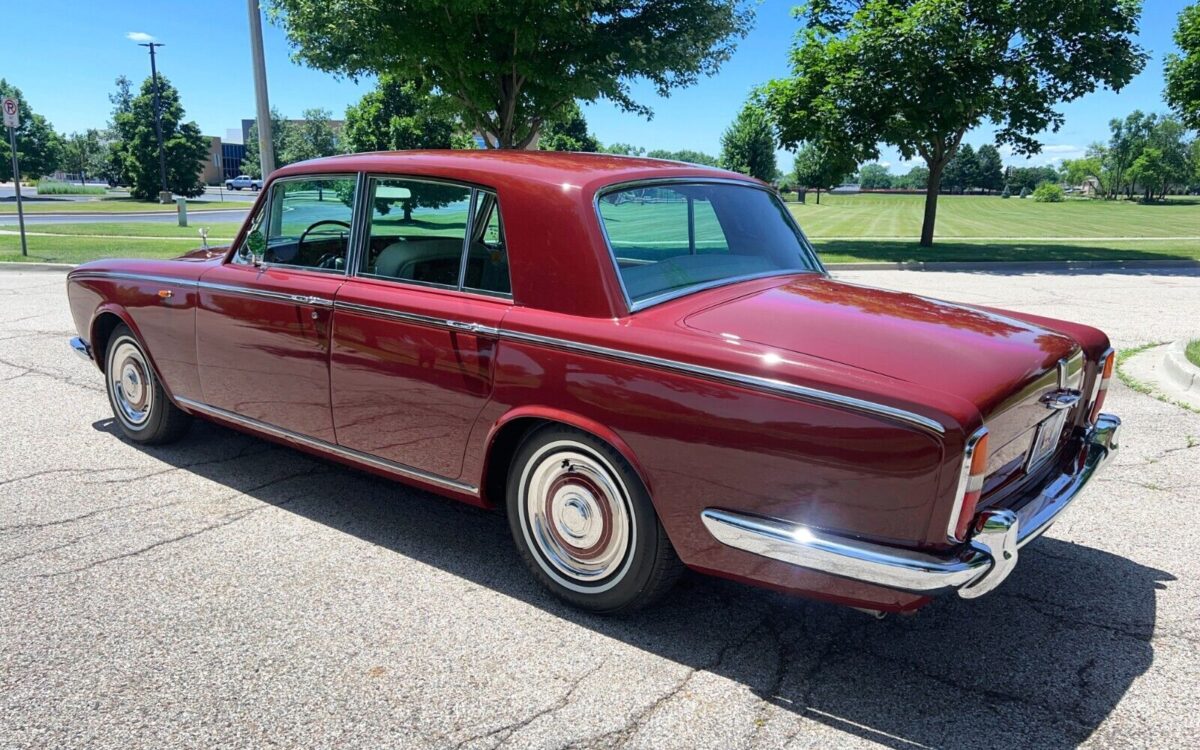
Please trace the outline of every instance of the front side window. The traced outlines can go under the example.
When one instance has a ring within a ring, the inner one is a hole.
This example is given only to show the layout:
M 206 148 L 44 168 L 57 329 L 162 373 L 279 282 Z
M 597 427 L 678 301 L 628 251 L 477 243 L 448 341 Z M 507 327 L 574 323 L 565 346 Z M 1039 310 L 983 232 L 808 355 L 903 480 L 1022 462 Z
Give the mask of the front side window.
M 246 242 L 263 244 L 263 259 L 268 263 L 330 271 L 343 272 L 348 254 L 355 192 L 355 177 L 322 177 L 307 179 L 289 179 L 278 182 L 273 187 L 268 211 L 269 226 L 264 239 L 258 230 L 252 230 Z
M 378 179 L 371 182 L 371 213 L 367 247 L 360 274 L 440 286 L 457 287 L 467 231 L 472 190 L 468 187 L 408 179 Z
M 714 183 L 682 183 L 646 187 L 620 188 L 600 195 L 599 212 L 619 272 L 634 308 L 661 298 L 676 296 L 692 288 L 759 275 L 818 270 L 782 204 L 769 192 L 755 187 Z

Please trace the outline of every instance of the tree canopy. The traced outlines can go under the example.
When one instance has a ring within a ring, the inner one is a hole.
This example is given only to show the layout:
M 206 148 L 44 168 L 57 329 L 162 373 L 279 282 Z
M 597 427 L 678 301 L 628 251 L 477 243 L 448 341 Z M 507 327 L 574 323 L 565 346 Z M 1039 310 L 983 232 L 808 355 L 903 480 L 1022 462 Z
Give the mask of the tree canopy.
M 95 129 L 90 129 L 82 133 L 75 132 L 63 138 L 62 167 L 64 171 L 76 173 L 81 184 L 85 184 L 88 174 L 94 177 L 104 173 L 107 151 L 101 141 L 100 133 Z
M 778 175 L 775 156 L 776 144 L 774 126 L 764 109 L 754 102 L 747 102 L 721 138 L 722 152 L 719 165 L 725 169 L 742 173 L 770 183 Z
M 539 148 L 543 150 L 583 152 L 596 152 L 599 148 L 599 142 L 588 130 L 588 125 L 578 104 L 572 101 L 555 117 L 547 121 L 543 127 L 539 140 Z
M 1181 53 L 1167 55 L 1165 61 L 1166 99 L 1189 129 L 1200 130 L 1200 3 L 1193 3 L 1180 13 L 1177 27 L 1174 33 L 1174 40 Z
M 1134 42 L 1141 0 L 1042 0 L 1038 2 L 977 2 L 973 0 L 812 0 L 799 11 L 806 26 L 791 54 L 792 77 L 771 82 L 766 89 L 766 103 L 780 127 L 784 145 L 810 141 L 830 143 L 860 161 L 878 159 L 880 142 L 894 145 L 907 160 L 921 155 L 930 170 L 921 245 L 932 245 L 937 197 L 943 171 L 966 132 L 988 120 L 996 125 L 996 143 L 1010 145 L 1015 153 L 1028 154 L 1039 151 L 1038 133 L 1059 128 L 1064 118 L 1054 107 L 1089 93 L 1100 85 L 1120 89 L 1141 69 L 1146 56 Z
M 719 158 L 703 152 L 687 149 L 675 150 L 655 149 L 648 151 L 645 155 L 650 158 L 672 160 L 714 167 L 719 166 Z
M 251 177 L 258 178 L 265 177 L 262 173 L 257 120 L 249 128 L 245 150 L 241 165 L 241 172 Z M 271 121 L 271 136 L 274 160 L 276 167 L 284 166 L 286 162 L 282 161 L 285 144 L 291 124 L 278 110 L 272 107 L 269 114 Z
M 299 60 L 317 69 L 356 77 L 389 74 L 403 80 L 419 81 L 423 89 L 449 95 L 464 123 L 501 148 L 524 148 L 533 142 L 544 124 L 572 101 L 609 100 L 625 111 L 649 117 L 653 111 L 632 98 L 631 83 L 646 80 L 661 97 L 715 72 L 732 53 L 736 40 L 747 32 L 753 11 L 741 0 L 515 0 L 505 3 L 486 3 L 475 0 L 392 0 L 269 0 L 272 18 L 282 24 Z
M 154 113 L 153 78 L 148 76 L 141 86 L 139 94 L 131 97 L 118 78 L 118 91 L 114 99 L 114 128 L 119 141 L 113 154 L 120 162 L 120 172 L 126 177 L 132 197 L 146 199 L 157 195 L 161 187 Z M 202 194 L 205 186 L 200 177 L 201 164 L 208 156 L 210 143 L 195 123 L 184 121 L 185 112 L 177 90 L 161 73 L 159 77 L 161 122 L 166 166 L 167 189 L 175 194 L 190 197 Z
M 375 89 L 362 97 L 359 102 L 347 108 L 343 131 L 344 147 L 350 153 L 416 149 L 448 149 L 454 145 L 456 123 L 446 98 L 427 93 L 414 83 L 386 75 L 380 78 Z
M 876 163 L 863 164 L 859 169 L 858 178 L 860 188 L 865 190 L 880 189 L 889 189 L 893 187 L 893 177 L 884 165 Z
M 338 137 L 331 124 L 331 114 L 329 110 L 318 108 L 311 108 L 303 111 L 301 120 L 297 122 L 289 122 L 284 131 L 279 166 L 336 154 L 340 152 Z
M 856 165 L 853 158 L 822 146 L 809 143 L 798 150 L 794 162 L 794 175 L 797 188 L 812 188 L 817 190 L 817 202 L 819 203 L 821 189 L 828 190 L 842 183 L 845 178 L 853 173 Z
M 20 124 L 15 133 L 22 179 L 35 180 L 54 171 L 59 165 L 63 152 L 63 142 L 46 118 L 34 111 L 19 89 L 0 77 L 0 97 L 14 97 L 20 104 Z M 12 150 L 5 132 L 0 150 L 0 181 L 12 180 Z

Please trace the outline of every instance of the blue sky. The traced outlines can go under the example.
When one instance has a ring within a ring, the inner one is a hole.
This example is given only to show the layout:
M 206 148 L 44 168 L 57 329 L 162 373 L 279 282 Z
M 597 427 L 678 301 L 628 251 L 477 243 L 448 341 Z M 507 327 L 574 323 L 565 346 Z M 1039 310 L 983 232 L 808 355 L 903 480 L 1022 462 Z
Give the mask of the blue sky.
M 150 34 L 168 45 L 160 51 L 159 68 L 179 88 L 188 117 L 198 122 L 204 133 L 221 136 L 254 112 L 253 86 L 248 47 L 246 2 L 242 0 L 155 0 L 151 2 L 117 2 L 110 0 L 9 0 L 5 3 L 4 24 L 9 45 L 0 68 L 1 75 L 20 88 L 34 109 L 49 118 L 57 130 L 67 132 L 102 126 L 107 119 L 113 78 L 124 73 L 137 82 L 149 74 L 147 51 L 126 37 L 131 32 Z M 635 98 L 656 110 L 652 121 L 626 114 L 603 102 L 584 107 L 592 131 L 604 143 L 625 142 L 649 148 L 692 149 L 718 154 L 720 136 L 754 86 L 788 73 L 788 51 L 799 24 L 791 17 L 792 0 L 766 0 L 759 6 L 755 27 L 718 74 L 662 100 L 647 85 L 634 85 Z M 1089 143 L 1107 138 L 1107 121 L 1136 109 L 1162 112 L 1162 57 L 1173 48 L 1171 37 L 1176 17 L 1189 0 L 1145 0 L 1139 43 L 1151 54 L 1144 72 L 1119 94 L 1102 90 L 1061 108 L 1067 119 L 1060 132 L 1044 134 L 1045 151 L 1028 162 L 1036 164 L 1079 156 Z M 370 87 L 368 83 L 357 84 L 293 64 L 283 30 L 267 24 L 264 28 L 269 87 L 272 104 L 293 118 L 307 107 L 326 107 L 338 117 Z M 882 159 L 894 172 L 908 169 L 894 150 L 884 147 Z M 965 139 L 977 146 L 992 139 L 991 129 L 983 126 Z M 780 151 L 779 168 L 790 171 L 792 157 Z M 1028 163 L 1022 158 L 1005 157 L 1010 164 Z

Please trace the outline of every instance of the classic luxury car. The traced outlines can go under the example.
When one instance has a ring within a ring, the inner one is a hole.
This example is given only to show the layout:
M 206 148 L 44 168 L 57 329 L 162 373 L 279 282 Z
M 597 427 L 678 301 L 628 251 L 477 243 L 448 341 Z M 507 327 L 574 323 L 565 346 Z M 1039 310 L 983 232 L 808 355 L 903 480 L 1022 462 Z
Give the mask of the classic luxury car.
M 914 610 L 944 591 L 975 598 L 992 590 L 1014 569 L 1020 548 L 1043 533 L 1116 449 L 1120 419 L 1101 412 L 1115 357 L 1105 334 L 1084 325 L 868 288 L 832 279 L 771 187 L 737 174 L 682 163 L 626 157 L 530 152 L 391 152 L 335 157 L 288 166 L 273 174 L 232 246 L 169 260 L 98 260 L 69 273 L 69 301 L 79 336 L 70 343 L 102 371 L 117 424 L 130 441 L 155 444 L 179 438 L 195 415 L 472 504 L 505 509 L 515 545 L 534 576 L 561 598 L 592 611 L 616 612 L 644 605 L 665 591 L 683 567 L 877 612 Z

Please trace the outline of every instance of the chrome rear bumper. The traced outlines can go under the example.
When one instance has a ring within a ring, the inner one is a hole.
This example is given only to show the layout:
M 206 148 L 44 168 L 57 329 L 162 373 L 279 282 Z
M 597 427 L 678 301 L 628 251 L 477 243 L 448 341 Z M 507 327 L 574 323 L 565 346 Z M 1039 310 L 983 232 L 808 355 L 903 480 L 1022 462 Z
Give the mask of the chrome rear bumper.
M 971 540 L 948 555 L 936 555 L 909 549 L 880 545 L 786 521 L 711 508 L 701 512 L 703 522 L 712 536 L 727 545 L 796 566 L 908 592 L 930 595 L 955 590 L 964 598 L 974 598 L 990 592 L 1004 580 L 1016 565 L 1019 549 L 1045 532 L 1064 509 L 1075 499 L 1096 472 L 1118 449 L 1119 417 L 1102 413 L 1086 439 L 1074 469 L 1055 476 L 1041 487 L 1037 497 L 1025 503 L 1018 511 L 1002 510 L 982 512 Z

